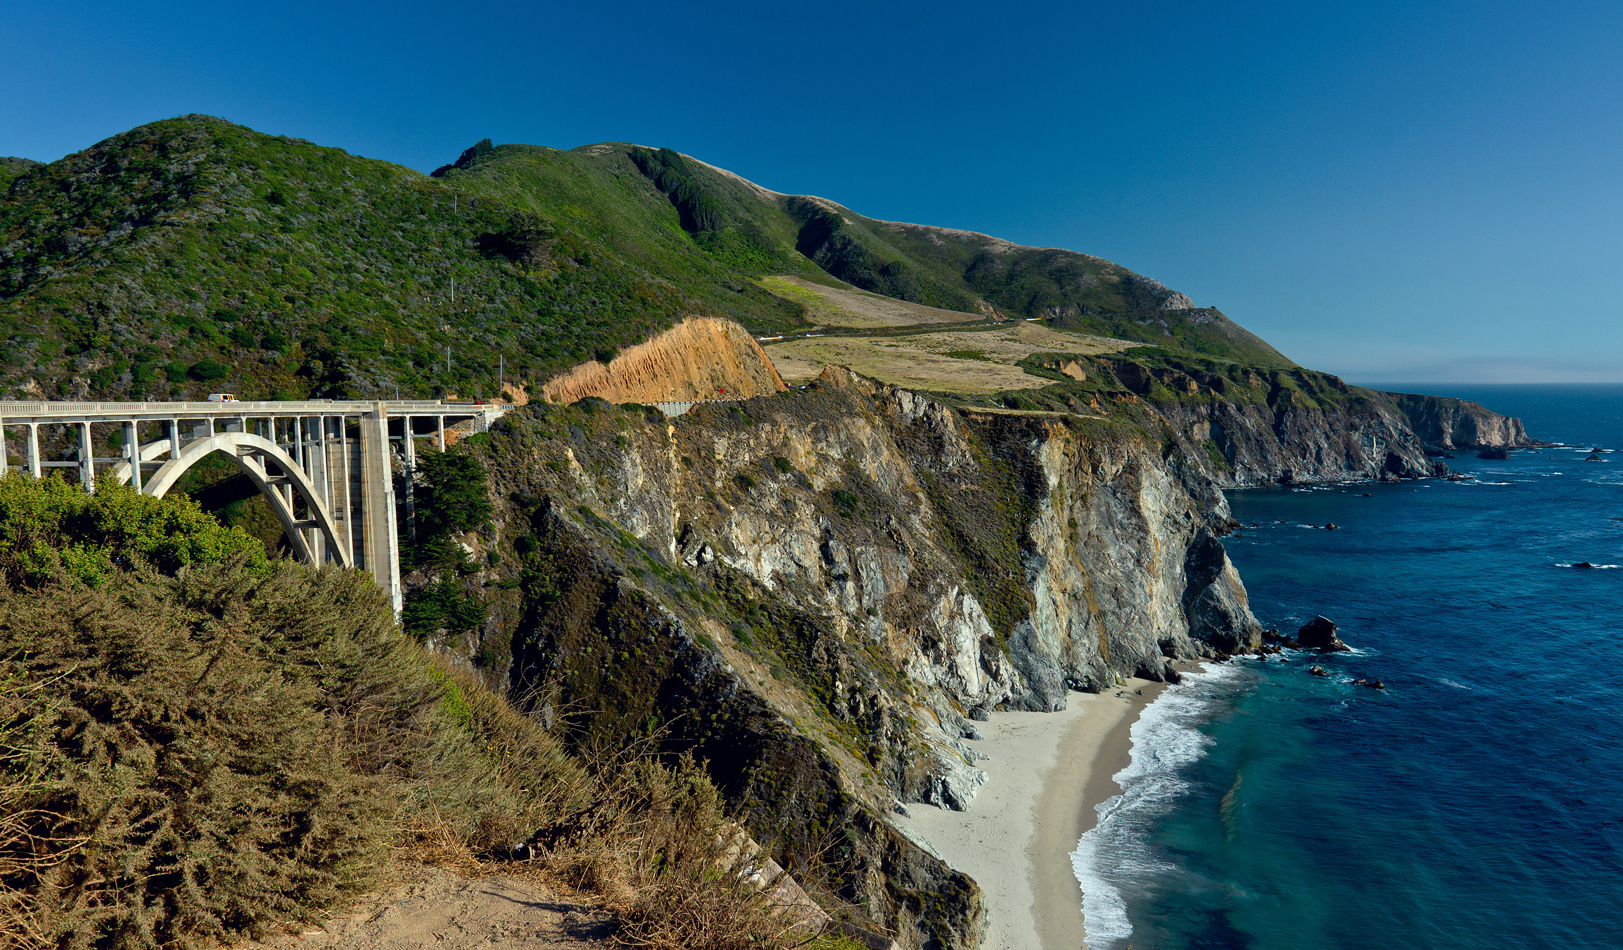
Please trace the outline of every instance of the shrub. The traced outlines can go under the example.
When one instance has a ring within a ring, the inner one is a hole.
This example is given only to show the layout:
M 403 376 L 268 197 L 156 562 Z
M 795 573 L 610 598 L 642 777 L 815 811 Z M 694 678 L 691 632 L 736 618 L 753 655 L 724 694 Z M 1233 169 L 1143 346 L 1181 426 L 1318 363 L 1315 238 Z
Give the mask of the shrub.
M 7 822 L 25 824 L 30 852 L 50 866 L 17 869 L 0 882 L 27 896 L 51 945 L 95 950 L 129 947 L 190 948 L 261 932 L 273 921 L 304 920 L 373 882 L 405 825 L 433 824 L 475 854 L 510 854 L 530 830 L 588 800 L 586 775 L 536 726 L 478 683 L 451 671 L 401 636 L 386 598 L 365 573 L 276 562 L 264 577 L 250 575 L 239 559 L 166 576 L 150 569 L 122 571 L 96 589 L 63 575 L 36 589 L 0 589 L 0 652 L 8 682 L 43 699 L 22 710 L 0 697 L 8 728 L 32 736 L 37 779 L 21 793 L 0 801 L 0 850 Z
M 351 767 L 352 757 L 334 754 L 341 744 L 341 717 L 328 717 L 366 677 L 348 681 L 303 664 L 324 658 L 360 660 L 357 640 L 392 628 L 386 602 L 346 574 L 307 572 L 285 562 L 277 575 L 260 581 L 238 570 L 216 567 L 209 578 L 189 583 L 145 573 L 125 573 L 99 591 L 63 577 L 36 591 L 0 591 L 0 644 L 24 682 L 48 688 L 50 701 L 29 723 L 46 737 L 40 786 L 24 800 L 46 838 L 80 840 L 80 846 L 60 856 L 60 879 L 81 882 L 61 890 L 38 878 L 24 885 L 50 924 L 52 943 L 76 947 L 191 946 L 237 934 L 257 933 L 272 919 L 303 918 L 366 883 L 383 860 L 388 807 L 378 778 Z M 317 642 L 321 624 L 278 625 L 273 619 L 312 618 L 311 603 L 338 609 L 352 621 L 350 643 Z M 338 696 L 326 696 L 323 685 L 339 687 Z
M 189 377 L 201 382 L 209 382 L 225 378 L 230 372 L 230 368 L 210 358 L 206 358 L 188 367 L 186 372 Z
M 144 562 L 171 573 L 189 564 L 218 563 L 239 557 L 249 575 L 261 575 L 268 569 L 263 546 L 239 528 L 226 528 L 184 496 L 159 499 L 137 493 L 133 488 L 105 482 L 94 496 L 58 478 L 35 479 L 20 473 L 0 479 L 0 581 L 10 585 L 40 585 L 61 573 L 94 587 L 104 583 L 118 570 Z

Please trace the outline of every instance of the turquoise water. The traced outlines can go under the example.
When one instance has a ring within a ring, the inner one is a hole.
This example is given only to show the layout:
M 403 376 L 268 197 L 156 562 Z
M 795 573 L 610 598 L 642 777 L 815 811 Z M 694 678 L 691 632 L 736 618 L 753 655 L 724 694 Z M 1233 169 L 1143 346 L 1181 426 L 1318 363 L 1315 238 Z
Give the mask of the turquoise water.
M 1465 388 L 1416 386 L 1408 390 L 1459 395 L 1523 418 L 1531 435 L 1571 446 L 1516 452 L 1507 462 L 1461 457 L 1448 463 L 1477 479 L 1231 492 L 1234 516 L 1247 526 L 1226 543 L 1263 624 L 1291 632 L 1319 612 L 1338 622 L 1356 653 L 1225 664 L 1168 691 L 1134 728 L 1134 762 L 1074 858 L 1085 891 L 1090 950 L 1133 948 L 1615 948 L 1623 945 L 1623 699 L 1615 685 L 1623 608 L 1623 491 L 1623 450 L 1586 463 L 1590 448 L 1623 449 L 1623 386 Z M 1385 692 L 1352 685 L 1364 676 L 1383 679 Z M 1325 679 L 1307 674 L 1315 661 L 1332 673 Z

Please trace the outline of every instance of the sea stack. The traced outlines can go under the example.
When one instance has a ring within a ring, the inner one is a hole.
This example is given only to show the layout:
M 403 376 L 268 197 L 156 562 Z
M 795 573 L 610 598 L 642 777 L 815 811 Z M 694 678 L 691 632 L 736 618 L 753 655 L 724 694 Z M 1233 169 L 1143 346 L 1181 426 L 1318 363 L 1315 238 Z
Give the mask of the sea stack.
M 1297 639 L 1302 649 L 1316 649 L 1322 652 L 1343 652 L 1352 650 L 1349 646 L 1339 639 L 1336 633 L 1339 626 L 1321 614 L 1299 629 Z

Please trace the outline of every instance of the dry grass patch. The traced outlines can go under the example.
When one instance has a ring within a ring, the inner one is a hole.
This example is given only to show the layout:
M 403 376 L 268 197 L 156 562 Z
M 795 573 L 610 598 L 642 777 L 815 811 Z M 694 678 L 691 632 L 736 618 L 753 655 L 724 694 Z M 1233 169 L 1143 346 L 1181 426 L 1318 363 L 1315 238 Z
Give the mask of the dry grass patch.
M 1012 390 L 1042 388 L 1052 382 L 1026 373 L 1017 362 L 1037 353 L 1071 353 L 1081 356 L 1117 352 L 1138 345 L 1124 341 L 1054 331 L 1040 325 L 1023 321 L 987 330 L 944 331 L 879 337 L 831 336 L 792 340 L 765 346 L 784 381 L 800 383 L 816 377 L 826 364 L 842 365 L 864 376 L 904 388 L 969 395 L 985 395 Z
M 987 319 L 985 314 L 946 310 L 905 301 L 853 288 L 832 288 L 794 276 L 768 276 L 756 281 L 773 294 L 799 303 L 807 308 L 806 318 L 811 324 L 860 329 L 866 329 L 933 324 L 978 322 Z

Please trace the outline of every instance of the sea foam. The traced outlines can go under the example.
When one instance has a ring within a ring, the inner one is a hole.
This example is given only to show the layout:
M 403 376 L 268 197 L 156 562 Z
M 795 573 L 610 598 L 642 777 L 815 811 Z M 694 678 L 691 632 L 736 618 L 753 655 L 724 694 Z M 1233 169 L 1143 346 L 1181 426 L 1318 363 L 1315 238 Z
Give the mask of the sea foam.
M 1201 672 L 1184 674 L 1183 681 L 1166 689 L 1156 701 L 1147 706 L 1131 728 L 1131 763 L 1112 777 L 1124 791 L 1097 806 L 1097 825 L 1083 835 L 1070 859 L 1082 892 L 1088 950 L 1107 950 L 1122 945 L 1132 934 L 1123 887 L 1170 868 L 1144 844 L 1145 830 L 1159 816 L 1171 810 L 1188 787 L 1182 773 L 1205 753 L 1212 740 L 1197 729 L 1209 717 L 1216 701 L 1227 695 L 1248 671 L 1240 662 L 1204 666 Z

